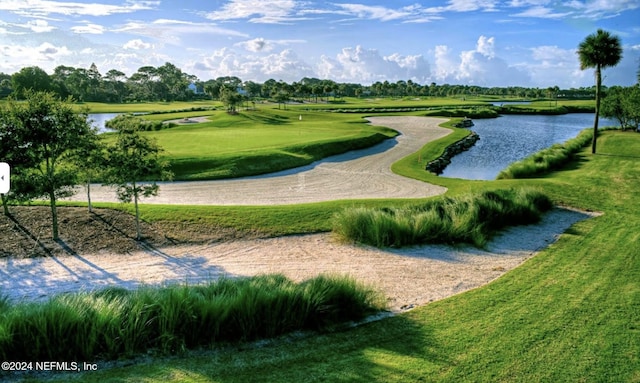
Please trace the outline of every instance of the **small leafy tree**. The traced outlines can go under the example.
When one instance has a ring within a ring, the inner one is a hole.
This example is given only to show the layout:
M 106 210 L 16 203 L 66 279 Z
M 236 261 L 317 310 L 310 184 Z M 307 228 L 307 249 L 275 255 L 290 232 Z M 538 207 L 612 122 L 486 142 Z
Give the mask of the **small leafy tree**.
M 24 96 L 28 99 L 24 102 L 10 101 L 7 107 L 5 120 L 11 126 L 7 129 L 12 133 L 11 144 L 21 152 L 13 155 L 17 162 L 18 177 L 16 197 L 20 199 L 28 199 L 45 197 L 49 199 L 52 217 L 52 236 L 54 240 L 59 240 L 56 200 L 72 195 L 74 187 L 77 183 L 77 174 L 70 165 L 72 158 L 77 151 L 98 134 L 88 121 L 86 112 L 76 112 L 71 104 L 72 99 L 60 100 L 53 93 L 27 91 Z
M 634 86 L 629 88 L 629 91 L 626 98 L 623 100 L 624 104 L 624 107 L 628 114 L 628 119 L 629 126 L 637 131 L 640 129 L 640 86 Z
M 617 86 L 609 89 L 602 103 L 601 112 L 602 116 L 609 118 L 615 118 L 619 123 L 623 131 L 629 128 L 637 131 L 640 121 L 640 87 L 636 86 L 628 87 L 621 87 Z
M 223 86 L 220 91 L 220 99 L 226 107 L 228 113 L 235 114 L 237 110 L 237 106 L 241 103 L 243 99 L 242 95 L 238 93 L 238 91 L 227 86 Z
M 595 68 L 596 88 L 596 104 L 593 136 L 592 143 L 592 153 L 596 154 L 596 146 L 598 130 L 598 123 L 600 110 L 602 77 L 601 72 L 603 68 L 610 67 L 617 65 L 622 57 L 622 49 L 620 39 L 599 28 L 597 32 L 586 37 L 579 45 L 578 52 L 581 69 Z
M 12 168 L 12 176 L 13 190 L 15 190 L 15 179 L 21 174 L 20 170 L 26 166 L 29 162 L 28 157 L 24 155 L 25 151 L 20 146 L 17 140 L 17 131 L 16 133 L 17 124 L 11 119 L 13 118 L 8 109 L 0 105 L 0 161 L 9 163 Z M 10 216 L 9 201 L 14 193 L 12 190 L 9 193 L 0 195 L 3 207 L 3 212 L 5 216 Z
M 608 89 L 607 93 L 602 102 L 601 111 L 602 116 L 608 118 L 615 118 L 619 123 L 623 130 L 627 128 L 629 116 L 625 107 L 625 99 L 627 91 L 621 87 L 612 87 Z
M 172 175 L 167 169 L 168 163 L 162 160 L 160 156 L 162 150 L 155 141 L 141 134 L 140 130 L 141 120 L 135 116 L 120 120 L 116 128 L 118 132 L 115 144 L 108 148 L 108 183 L 116 186 L 117 195 L 120 201 L 129 203 L 133 201 L 135 208 L 136 230 L 136 237 L 139 241 L 142 237 L 140 226 L 139 199 L 158 195 L 159 187 L 155 180 L 164 180 L 171 179 Z

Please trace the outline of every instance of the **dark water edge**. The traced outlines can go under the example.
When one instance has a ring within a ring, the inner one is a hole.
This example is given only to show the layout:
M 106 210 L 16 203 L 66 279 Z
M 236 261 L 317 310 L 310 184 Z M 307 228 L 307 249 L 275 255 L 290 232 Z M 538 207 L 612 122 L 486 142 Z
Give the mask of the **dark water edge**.
M 560 115 L 507 115 L 494 119 L 482 119 L 474 120 L 475 125 L 471 129 L 480 135 L 480 140 L 469 150 L 454 157 L 441 176 L 445 177 L 475 180 L 492 180 L 496 178 L 500 171 L 512 163 L 555 144 L 564 142 L 576 136 L 582 130 L 593 127 L 594 113 L 577 113 Z M 617 124 L 612 120 L 601 118 L 598 126 L 612 126 Z

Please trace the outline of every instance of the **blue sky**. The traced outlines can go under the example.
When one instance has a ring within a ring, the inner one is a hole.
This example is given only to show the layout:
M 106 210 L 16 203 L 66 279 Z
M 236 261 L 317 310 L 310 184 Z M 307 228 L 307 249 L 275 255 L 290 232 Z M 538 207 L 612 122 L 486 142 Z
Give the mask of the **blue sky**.
M 50 73 L 59 65 L 88 68 L 94 62 L 102 74 L 113 68 L 130 75 L 144 65 L 160 66 L 168 61 L 202 80 L 226 76 L 261 82 L 271 78 L 291 82 L 310 77 L 365 84 L 381 81 L 411 80 L 423 84 L 468 84 L 484 86 L 571 87 L 592 86 L 593 70 L 580 71 L 576 47 L 586 36 L 602 28 L 620 37 L 623 45 L 623 59 L 617 67 L 605 71 L 604 85 L 630 85 L 635 83 L 640 57 L 640 0 L 476 0 L 396 1 L 214 0 L 149 1 L 129 0 L 1 0 L 0 5 L 0 72 L 13 73 L 26 66 L 38 66 Z

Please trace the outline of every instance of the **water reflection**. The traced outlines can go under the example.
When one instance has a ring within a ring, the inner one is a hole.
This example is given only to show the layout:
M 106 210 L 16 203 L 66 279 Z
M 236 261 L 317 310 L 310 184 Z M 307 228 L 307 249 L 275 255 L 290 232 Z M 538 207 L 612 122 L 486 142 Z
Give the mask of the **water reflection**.
M 479 134 L 480 140 L 470 150 L 453 157 L 451 164 L 443 171 L 443 177 L 483 180 L 495 179 L 499 172 L 510 164 L 556 143 L 561 143 L 576 136 L 582 130 L 593 126 L 594 115 L 588 113 L 549 116 L 535 115 L 508 115 L 493 119 L 482 119 L 474 120 L 475 125 L 472 129 Z M 612 120 L 600 119 L 600 126 L 610 126 L 616 124 Z
M 109 120 L 114 118 L 121 113 L 97 113 L 95 114 L 88 114 L 88 118 L 92 121 L 92 125 L 98 129 L 99 133 L 103 133 L 113 131 L 105 127 L 105 123 Z

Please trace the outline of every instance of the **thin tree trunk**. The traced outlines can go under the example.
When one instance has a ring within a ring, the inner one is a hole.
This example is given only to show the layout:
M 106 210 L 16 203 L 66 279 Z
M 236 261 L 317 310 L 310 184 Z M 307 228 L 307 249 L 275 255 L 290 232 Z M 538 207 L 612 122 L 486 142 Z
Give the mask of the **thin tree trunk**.
M 53 240 L 59 240 L 58 222 L 55 192 L 51 192 L 49 193 L 50 197 L 50 202 L 52 218 L 52 236 Z
M 93 212 L 91 199 L 90 192 L 90 181 L 88 181 L 87 184 L 87 193 L 88 205 L 88 209 L 90 213 Z
M 2 194 L 0 195 L 2 200 L 3 210 L 5 216 L 9 216 L 11 215 L 8 207 L 8 197 L 5 195 L 7 194 Z
M 596 145 L 598 132 L 598 128 L 600 107 L 601 79 L 601 68 L 599 63 L 596 68 L 596 103 L 594 125 L 592 143 L 592 154 L 596 154 Z
M 134 200 L 135 210 L 136 224 L 137 240 L 141 240 L 142 236 L 141 237 L 141 232 L 139 218 L 138 196 L 138 194 L 137 187 L 135 182 L 133 182 L 133 188 Z

